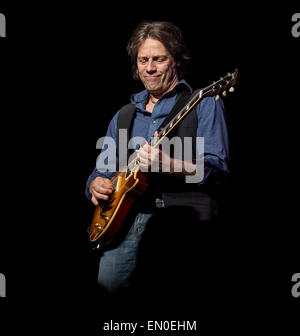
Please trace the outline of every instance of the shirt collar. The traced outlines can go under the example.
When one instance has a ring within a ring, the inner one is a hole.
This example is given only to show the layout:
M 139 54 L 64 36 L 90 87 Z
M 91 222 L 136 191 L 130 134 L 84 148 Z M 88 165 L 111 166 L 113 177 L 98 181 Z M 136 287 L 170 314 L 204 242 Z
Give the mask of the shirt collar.
M 192 94 L 192 89 L 188 83 L 183 79 L 181 80 L 180 80 L 172 90 L 166 93 L 163 97 L 164 98 L 175 94 L 179 91 L 184 89 L 188 89 Z M 132 95 L 130 99 L 131 103 L 133 104 L 144 103 L 148 98 L 148 94 L 149 96 L 148 90 L 144 90 L 140 92 Z

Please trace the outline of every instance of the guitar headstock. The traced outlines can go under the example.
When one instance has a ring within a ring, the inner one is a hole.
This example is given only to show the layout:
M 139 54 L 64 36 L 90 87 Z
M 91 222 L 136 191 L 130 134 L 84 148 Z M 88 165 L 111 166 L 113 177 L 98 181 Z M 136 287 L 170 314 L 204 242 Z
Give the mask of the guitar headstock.
M 221 97 L 218 95 L 222 94 L 224 96 L 228 95 L 226 89 L 230 92 L 234 92 L 234 86 L 237 82 L 239 78 L 239 69 L 236 69 L 232 72 L 227 73 L 224 77 L 221 77 L 218 81 L 214 82 L 209 86 L 201 91 L 202 91 L 202 97 L 207 96 L 216 96 L 216 100 L 217 100 Z

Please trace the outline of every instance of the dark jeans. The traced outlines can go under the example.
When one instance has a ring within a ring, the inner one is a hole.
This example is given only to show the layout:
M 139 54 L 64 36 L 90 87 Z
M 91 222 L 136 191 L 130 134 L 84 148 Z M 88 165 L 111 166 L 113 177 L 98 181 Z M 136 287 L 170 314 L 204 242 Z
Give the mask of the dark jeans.
M 115 248 L 105 251 L 101 257 L 100 260 L 98 276 L 98 284 L 108 293 L 113 293 L 130 286 L 130 278 L 136 267 L 138 250 L 141 239 L 149 221 L 153 215 L 153 213 L 138 213 L 124 240 Z M 156 208 L 162 208 L 164 205 L 162 200 L 156 200 Z

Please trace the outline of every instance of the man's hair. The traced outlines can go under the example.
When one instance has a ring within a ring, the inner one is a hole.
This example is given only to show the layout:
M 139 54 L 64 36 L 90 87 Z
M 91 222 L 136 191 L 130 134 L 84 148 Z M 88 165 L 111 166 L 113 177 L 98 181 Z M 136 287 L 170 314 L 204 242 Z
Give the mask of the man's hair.
M 135 79 L 139 79 L 137 64 L 137 58 L 138 50 L 140 46 L 147 38 L 151 38 L 160 41 L 165 47 L 172 56 L 176 64 L 178 77 L 180 80 L 186 74 L 187 70 L 187 64 L 190 59 L 190 54 L 184 42 L 181 30 L 176 26 L 172 23 L 163 21 L 142 21 L 137 27 L 131 36 L 128 43 L 127 48 L 128 55 L 130 56 L 132 65 L 132 74 Z

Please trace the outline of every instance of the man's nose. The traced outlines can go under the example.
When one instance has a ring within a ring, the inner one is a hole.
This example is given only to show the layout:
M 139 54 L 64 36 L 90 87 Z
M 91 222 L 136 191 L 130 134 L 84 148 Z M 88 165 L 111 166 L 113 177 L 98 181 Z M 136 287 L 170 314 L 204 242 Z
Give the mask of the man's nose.
M 147 69 L 146 69 L 148 73 L 154 73 L 156 71 L 156 67 L 154 62 L 152 61 L 154 60 L 149 60 L 147 65 Z

